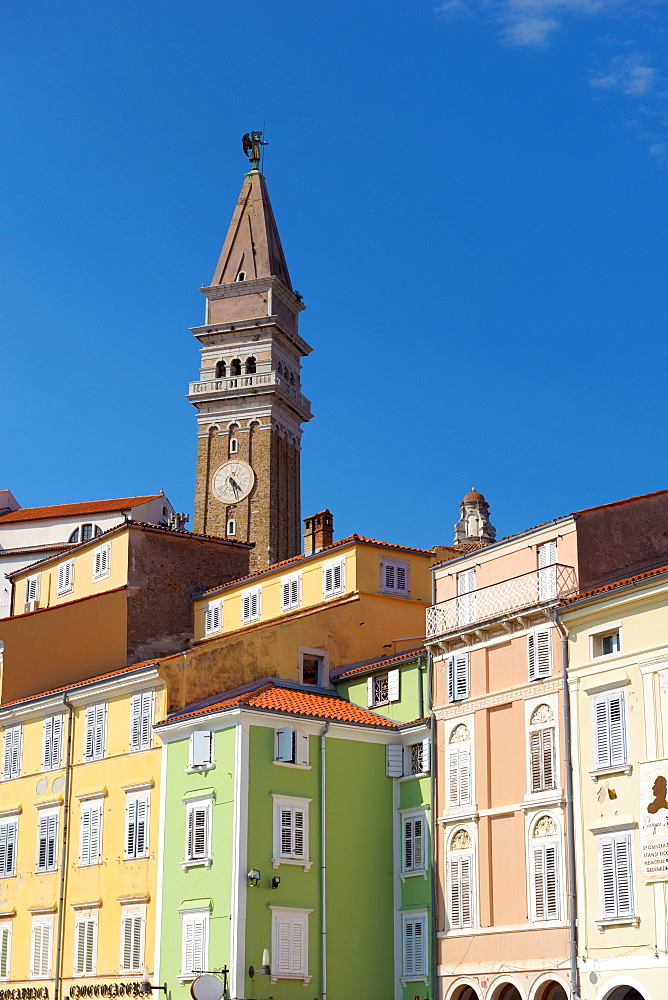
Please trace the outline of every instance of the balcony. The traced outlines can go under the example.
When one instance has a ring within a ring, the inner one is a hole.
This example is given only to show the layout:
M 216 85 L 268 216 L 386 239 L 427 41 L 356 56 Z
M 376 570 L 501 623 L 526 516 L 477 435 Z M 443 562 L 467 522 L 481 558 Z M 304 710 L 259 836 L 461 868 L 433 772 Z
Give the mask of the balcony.
M 274 386 L 279 388 L 298 403 L 307 413 L 311 414 L 311 405 L 309 400 L 290 383 L 284 379 L 275 371 L 268 372 L 230 376 L 210 381 L 190 383 L 188 397 L 193 399 L 216 395 L 220 393 L 245 392 L 264 389 Z
M 576 571 L 573 567 L 560 564 L 554 564 L 447 600 L 427 608 L 426 638 L 432 638 L 454 632 L 473 631 L 486 623 L 514 615 L 519 612 L 552 604 L 577 592 L 578 588 Z

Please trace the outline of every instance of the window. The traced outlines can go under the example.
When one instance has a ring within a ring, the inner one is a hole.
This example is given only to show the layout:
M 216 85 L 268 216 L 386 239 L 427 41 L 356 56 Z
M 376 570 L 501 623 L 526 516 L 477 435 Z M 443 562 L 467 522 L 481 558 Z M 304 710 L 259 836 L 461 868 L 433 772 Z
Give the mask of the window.
M 528 633 L 527 638 L 528 673 L 530 681 L 552 676 L 552 657 L 551 628 L 539 628 Z
M 372 708 L 399 700 L 400 694 L 400 672 L 398 668 L 385 673 L 373 675 L 367 679 L 367 693 L 368 707 Z
M 427 953 L 428 949 L 427 932 L 427 919 L 426 914 L 417 915 L 408 913 L 403 915 L 403 978 L 410 980 L 426 977 L 427 973 Z
M 594 727 L 595 769 L 621 766 L 627 763 L 627 754 L 624 697 L 624 691 L 616 691 L 596 697 L 593 702 Z
M 225 377 L 226 373 L 226 364 L 224 360 L 221 360 L 216 363 L 215 370 L 215 378 L 218 379 Z
M 89 540 L 93 537 L 98 537 L 102 532 L 101 528 L 97 525 L 86 523 L 74 530 L 69 537 L 68 541 L 72 543 L 77 543 L 81 540 L 83 542 Z
M 256 357 L 249 357 L 246 361 L 245 367 L 246 371 L 246 374 L 256 374 Z
M 387 593 L 406 595 L 409 593 L 409 563 L 404 561 L 385 559 L 381 563 L 381 590 Z
M 52 918 L 33 917 L 31 940 L 31 978 L 45 979 L 51 976 L 51 946 L 53 922 Z
M 129 860 L 145 857 L 148 853 L 149 815 L 149 792 L 140 792 L 138 793 L 127 793 L 126 798 L 125 852 L 125 858 Z
M 425 872 L 426 867 L 426 852 L 427 848 L 426 835 L 426 821 L 423 815 L 417 816 L 404 816 L 402 820 L 403 833 L 402 840 L 402 872 L 407 873 Z
M 57 866 L 57 840 L 58 812 L 54 810 L 40 810 L 38 821 L 38 842 L 37 849 L 36 870 L 41 872 L 54 871 Z
M 430 769 L 430 741 L 428 738 L 408 745 L 403 748 L 403 770 L 404 776 L 412 776 L 420 774 L 429 773 Z
M 142 973 L 144 962 L 144 947 L 145 905 L 123 905 L 122 909 L 121 924 L 121 952 L 120 973 Z
M 189 745 L 189 769 L 210 769 L 213 765 L 213 733 L 210 731 L 196 731 L 191 734 Z
M 274 862 L 281 860 L 289 860 L 302 863 L 308 861 L 308 806 L 309 800 L 274 795 L 275 822 L 274 827 Z
M 458 618 L 458 624 L 461 626 L 469 624 L 476 620 L 476 573 L 475 568 L 472 568 L 457 574 L 457 590 L 458 598 L 457 602 Z
M 107 543 L 95 549 L 93 553 L 93 580 L 99 580 L 110 576 L 110 544 Z
M 15 871 L 18 819 L 7 819 L 0 822 L 0 878 L 14 876 Z
M 59 768 L 61 765 L 63 738 L 63 715 L 55 715 L 45 719 L 43 726 L 43 740 L 42 769 L 46 771 Z
M 238 453 L 238 438 L 231 438 L 229 444 L 229 450 L 230 454 L 234 454 Z
M 463 724 L 459 724 L 453 730 L 450 736 L 447 754 L 448 760 L 448 807 L 456 807 L 472 805 L 471 736 L 469 728 Z
M 537 921 L 560 919 L 559 893 L 558 844 L 557 842 L 558 828 L 552 817 L 546 815 L 537 820 L 533 828 L 531 847 L 531 868 L 533 919 Z
M 230 370 L 230 374 L 233 376 L 241 376 L 241 363 L 239 359 L 235 359 L 231 361 Z
M 85 716 L 84 761 L 103 759 L 106 747 L 106 729 L 107 707 L 106 701 L 96 704 L 87 706 Z
M 620 628 L 591 636 L 592 657 L 596 657 L 608 655 L 612 655 L 621 651 L 621 639 Z
M 236 521 L 233 519 L 229 519 L 227 523 L 227 536 L 236 536 Z
M 281 579 L 281 610 L 287 610 L 300 607 L 301 603 L 301 588 L 302 580 L 301 573 L 295 573 Z
M 470 834 L 462 828 L 453 835 L 450 846 L 449 859 L 449 910 L 450 926 L 454 929 L 460 929 L 472 927 L 474 922 L 473 907 L 473 861 L 474 857 L 473 844 Z
M 343 593 L 345 584 L 345 560 L 341 558 L 334 561 L 331 561 L 323 565 L 323 597 L 327 598 L 333 596 Z
M 555 737 L 554 714 L 549 705 L 543 704 L 538 706 L 531 715 L 529 733 L 529 786 L 532 793 L 550 790 L 556 788 L 555 761 Z
M 246 280 L 246 272 L 242 270 L 240 271 L 239 271 L 235 280 L 238 281 L 242 281 Z
M 598 837 L 601 917 L 605 920 L 633 916 L 634 911 L 632 843 L 632 835 L 629 832 Z
M 22 725 L 5 728 L 4 734 L 2 775 L 3 779 L 10 779 L 18 777 L 21 771 L 22 743 Z
M 327 682 L 327 672 L 326 667 L 327 653 L 303 648 L 300 652 L 300 677 L 301 683 L 317 686 L 324 686 Z
M 308 735 L 293 727 L 280 727 L 276 732 L 275 762 L 290 763 L 304 765 L 308 765 L 309 759 Z
M 101 846 L 103 803 L 100 799 L 92 801 L 85 801 L 81 802 L 79 866 L 99 865 L 101 858 Z
M 91 975 L 95 974 L 96 968 L 97 933 L 97 914 L 78 915 L 75 924 L 75 951 L 74 972 L 75 976 Z
M 309 979 L 308 972 L 308 915 L 311 910 L 279 908 L 272 907 L 272 946 L 271 979 L 273 983 L 279 978 L 299 978 L 308 983 Z
M 469 698 L 470 679 L 469 656 L 468 652 L 454 654 L 449 658 L 448 665 L 448 683 L 449 701 L 452 702 Z
M 11 921 L 3 921 L 0 925 L 0 979 L 10 979 L 10 966 L 11 944 L 12 928 Z
M 129 747 L 130 751 L 138 751 L 150 748 L 152 744 L 153 691 L 146 691 L 131 696 L 131 712 L 130 743 Z
M 74 573 L 74 560 L 69 560 L 58 565 L 57 588 L 57 595 L 59 596 L 73 591 Z
M 211 798 L 188 801 L 186 811 L 186 838 L 185 863 L 210 863 L 211 857 L 210 841 L 211 833 L 211 818 L 212 802 Z
M 557 540 L 555 539 L 538 546 L 537 552 L 538 556 L 538 566 L 539 602 L 554 599 L 557 595 Z
M 25 595 L 24 612 L 35 610 L 39 599 L 40 583 L 40 575 L 36 574 L 27 578 L 25 582 Z
M 182 951 L 181 974 L 182 978 L 194 978 L 200 972 L 207 969 L 208 961 L 208 948 L 209 914 L 208 910 L 185 911 L 182 915 Z
M 256 587 L 242 592 L 242 623 L 246 623 L 259 620 L 261 612 L 261 587 Z

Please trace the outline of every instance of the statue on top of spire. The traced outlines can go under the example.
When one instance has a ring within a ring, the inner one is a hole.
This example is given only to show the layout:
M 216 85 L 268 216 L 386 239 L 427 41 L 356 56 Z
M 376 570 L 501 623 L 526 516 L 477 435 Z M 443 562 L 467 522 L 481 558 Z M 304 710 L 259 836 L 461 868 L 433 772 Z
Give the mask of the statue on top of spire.
M 260 146 L 269 144 L 261 139 L 263 133 L 259 131 L 252 131 L 244 135 L 242 139 L 242 143 L 244 154 L 251 160 L 251 170 L 259 170 L 261 155 Z

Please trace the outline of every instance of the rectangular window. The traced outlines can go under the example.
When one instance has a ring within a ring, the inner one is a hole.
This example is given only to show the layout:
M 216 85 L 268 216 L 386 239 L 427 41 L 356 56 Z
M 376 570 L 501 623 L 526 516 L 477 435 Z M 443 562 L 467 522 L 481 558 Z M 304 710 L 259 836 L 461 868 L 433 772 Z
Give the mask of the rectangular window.
M 221 632 L 223 625 L 223 599 L 220 598 L 207 602 L 205 606 L 205 635 L 213 635 Z
M 371 676 L 367 680 L 367 693 L 368 707 L 372 708 L 392 702 L 400 700 L 400 669 L 395 669 L 384 673 Z
M 146 691 L 132 696 L 131 701 L 130 751 L 139 751 L 150 748 L 152 744 L 153 698 L 153 691 Z
M 448 663 L 448 682 L 449 702 L 453 702 L 469 698 L 470 679 L 469 656 L 468 652 L 454 654 L 450 657 Z
M 242 623 L 247 623 L 259 620 L 261 613 L 261 587 L 256 587 L 242 592 Z
M 310 651 L 301 650 L 300 653 L 300 675 L 301 683 L 317 686 L 324 686 L 326 682 L 326 678 L 325 655 Z
M 624 697 L 624 691 L 617 691 L 596 697 L 593 702 L 594 727 L 595 768 L 599 769 L 627 764 L 627 754 Z
M 345 560 L 341 558 L 323 565 L 323 596 L 325 598 L 343 593 L 345 585 Z
M 93 553 L 93 579 L 94 581 L 109 577 L 110 573 L 110 543 L 107 543 L 95 549 Z
M 533 886 L 534 894 L 534 920 L 555 920 L 559 918 L 558 856 L 556 844 L 546 844 L 539 846 L 533 846 L 532 852 Z
M 426 928 L 427 920 L 425 915 L 403 914 L 403 979 L 421 978 L 427 976 L 427 935 Z
M 97 932 L 97 915 L 90 915 L 86 916 L 77 916 L 75 924 L 75 949 L 74 976 L 94 975 L 96 970 Z
M 456 851 L 451 854 L 449 861 L 450 891 L 450 924 L 452 928 L 459 929 L 473 927 L 473 854 Z
M 301 573 L 295 573 L 281 579 L 281 610 L 287 610 L 297 608 L 301 606 L 301 601 L 302 579 Z
M 43 872 L 56 870 L 57 864 L 57 842 L 58 812 L 52 811 L 40 810 L 38 821 L 38 840 L 36 866 L 37 871 Z
M 51 970 L 52 931 L 53 923 L 52 918 L 34 917 L 32 923 L 31 946 L 31 978 L 43 979 L 51 977 Z
M 182 952 L 181 973 L 182 977 L 193 977 L 208 968 L 208 947 L 209 911 L 200 910 L 182 913 Z
M 38 605 L 40 586 L 40 574 L 27 577 L 25 583 L 25 593 L 24 612 L 29 612 L 35 610 Z
M 632 837 L 629 833 L 602 836 L 598 837 L 600 886 L 601 918 L 621 918 L 634 915 Z
M 103 804 L 101 800 L 81 802 L 80 831 L 80 843 L 79 866 L 99 865 L 101 858 L 101 847 Z
M 403 776 L 411 776 L 429 773 L 430 769 L 430 740 L 427 738 L 416 743 L 410 744 L 403 748 Z
M 62 715 L 55 715 L 45 719 L 43 726 L 43 742 L 42 769 L 46 771 L 56 769 L 61 766 L 63 739 L 63 724 L 64 720 Z
M 144 946 L 145 906 L 122 906 L 121 929 L 121 954 L 120 973 L 142 973 L 144 962 Z
M 288 978 L 308 978 L 308 913 L 298 910 L 272 910 L 272 957 L 271 968 L 273 976 Z
M 308 735 L 293 727 L 282 727 L 276 730 L 275 762 L 281 762 L 308 765 L 309 759 Z
M 404 816 L 402 821 L 403 829 L 403 847 L 402 856 L 404 873 L 423 872 L 426 867 L 426 825 L 424 816 L 416 816 L 410 817 Z
M 186 849 L 185 858 L 186 862 L 197 862 L 201 863 L 209 861 L 211 856 L 210 840 L 211 836 L 211 818 L 212 802 L 210 798 L 206 800 L 199 800 L 187 804 L 186 817 Z
M 530 761 L 531 793 L 555 789 L 555 727 L 546 727 L 531 731 L 529 735 Z
M 274 859 L 294 860 L 300 862 L 308 861 L 308 800 L 302 799 L 294 799 L 274 795 L 275 816 L 274 835 Z
M 107 708 L 106 701 L 86 707 L 85 720 L 84 761 L 103 759 L 106 747 L 106 730 Z
M 70 592 L 73 590 L 74 576 L 74 560 L 69 560 L 58 565 L 57 586 L 57 597 Z
M 409 593 L 409 568 L 410 564 L 406 561 L 384 559 L 381 563 L 381 588 L 383 592 L 404 596 Z
M 592 657 L 612 655 L 621 651 L 621 641 L 620 628 L 591 636 L 592 653 Z
M 11 946 L 12 926 L 10 921 L 0 922 L 0 979 L 10 979 L 10 974 Z
M 4 734 L 2 775 L 3 779 L 11 779 L 20 776 L 21 768 L 22 746 L 22 725 L 10 727 L 5 729 Z
M 470 744 L 464 744 L 460 746 L 449 747 L 448 752 L 448 807 L 454 807 L 472 805 L 471 758 Z
M 472 568 L 457 574 L 457 590 L 458 598 L 457 602 L 458 620 L 458 624 L 461 626 L 469 624 L 476 620 L 476 573 L 475 568 Z
M 551 628 L 539 628 L 528 633 L 527 640 L 528 670 L 529 680 L 535 680 L 552 676 L 553 669 L 552 662 Z
M 539 545 L 537 550 L 538 558 L 538 566 L 539 602 L 554 599 L 557 595 L 557 540 L 555 539 Z
M 204 769 L 211 768 L 213 764 L 213 732 L 209 731 L 196 731 L 191 734 L 189 745 L 189 767 L 192 769 Z
M 148 854 L 148 841 L 149 793 L 144 791 L 139 793 L 128 793 L 126 797 L 125 857 L 127 859 L 134 859 L 144 857 Z
M 11 819 L 0 822 L 0 878 L 14 876 L 15 872 L 18 819 Z

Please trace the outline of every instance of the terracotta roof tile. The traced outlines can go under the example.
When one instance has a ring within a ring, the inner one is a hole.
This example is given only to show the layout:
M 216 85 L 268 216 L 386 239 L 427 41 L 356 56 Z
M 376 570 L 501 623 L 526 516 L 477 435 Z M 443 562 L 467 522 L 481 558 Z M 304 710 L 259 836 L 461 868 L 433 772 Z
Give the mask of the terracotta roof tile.
M 159 494 L 66 504 L 19 509 L 0 516 L 0 524 L 32 520 L 91 515 L 98 513 L 119 512 L 141 505 L 152 500 L 159 499 L 163 494 Z
M 112 671 L 63 686 L 48 690 L 20 699 L 0 704 L 0 712 L 9 707 L 26 704 L 64 692 L 73 691 L 89 685 L 115 677 L 128 674 L 134 671 L 139 671 L 145 667 L 158 665 L 158 659 L 152 659 L 123 667 Z
M 426 647 L 419 647 L 390 657 L 378 658 L 353 664 L 348 664 L 331 671 L 330 675 L 333 681 L 341 680 L 353 675 L 367 671 L 372 671 L 389 665 L 407 661 L 414 659 L 418 656 L 427 654 Z
M 644 581 L 668 572 L 668 564 L 663 566 L 632 576 L 617 580 L 593 589 L 587 591 L 583 591 L 572 597 L 566 599 L 560 602 L 561 606 L 566 606 L 587 598 L 591 597 L 629 585 Z

